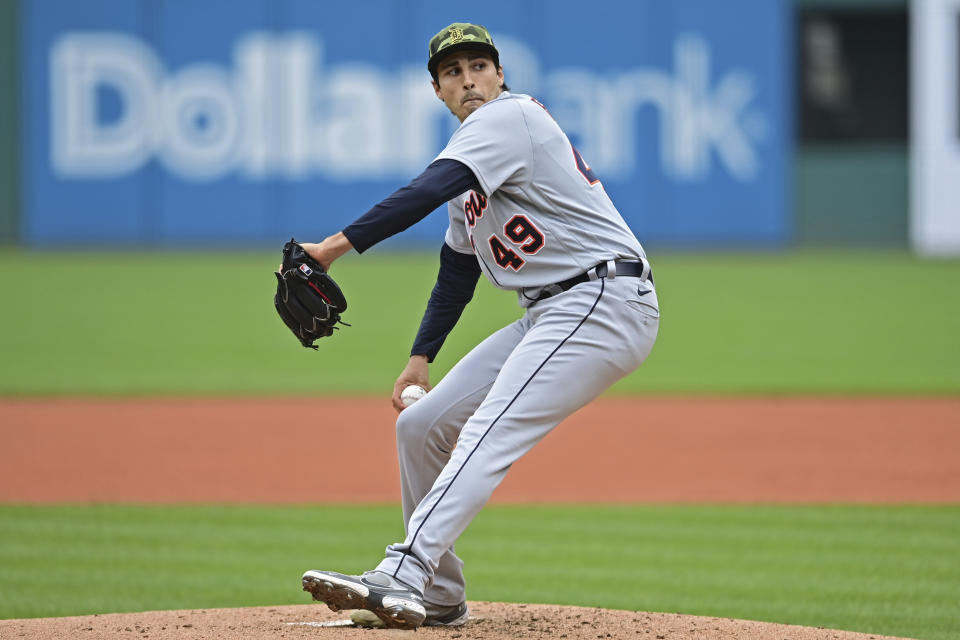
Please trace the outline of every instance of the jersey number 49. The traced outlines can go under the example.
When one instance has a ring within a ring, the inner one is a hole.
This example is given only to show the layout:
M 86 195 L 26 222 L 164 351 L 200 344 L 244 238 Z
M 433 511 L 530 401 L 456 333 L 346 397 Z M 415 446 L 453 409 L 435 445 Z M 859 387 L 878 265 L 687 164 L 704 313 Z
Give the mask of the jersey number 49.
M 544 245 L 544 236 L 531 221 L 519 213 L 511 218 L 504 226 L 504 234 L 510 242 L 526 255 L 535 255 Z M 525 260 L 515 251 L 504 243 L 495 233 L 488 241 L 496 263 L 502 268 L 517 271 L 525 264 Z

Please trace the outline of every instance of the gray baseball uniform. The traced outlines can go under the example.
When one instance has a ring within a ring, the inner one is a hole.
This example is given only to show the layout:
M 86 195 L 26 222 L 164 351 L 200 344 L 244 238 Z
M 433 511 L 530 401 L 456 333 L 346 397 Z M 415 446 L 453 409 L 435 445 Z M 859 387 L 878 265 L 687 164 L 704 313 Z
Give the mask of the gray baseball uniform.
M 448 245 L 463 253 L 475 253 L 485 276 L 498 288 L 518 290 L 521 306 L 528 306 L 540 287 L 576 276 L 606 260 L 635 260 L 644 256 L 643 250 L 595 176 L 542 105 L 529 96 L 506 92 L 481 107 L 464 122 L 438 157 L 456 160 L 471 168 L 488 198 L 471 191 L 449 203 L 450 225 L 445 239 Z
M 453 544 L 483 506 L 511 466 L 565 418 L 639 366 L 651 351 L 659 326 L 658 302 L 644 251 L 593 174 L 547 111 L 529 96 L 505 92 L 467 116 L 439 157 L 465 163 L 475 174 L 483 193 L 472 191 L 450 201 L 446 244 L 462 254 L 474 253 L 484 274 L 496 287 L 516 291 L 525 316 L 487 338 L 460 361 L 428 395 L 402 412 L 396 424 L 406 539 L 390 546 L 379 569 L 422 591 L 427 602 L 450 606 L 466 599 L 461 560 L 454 553 Z

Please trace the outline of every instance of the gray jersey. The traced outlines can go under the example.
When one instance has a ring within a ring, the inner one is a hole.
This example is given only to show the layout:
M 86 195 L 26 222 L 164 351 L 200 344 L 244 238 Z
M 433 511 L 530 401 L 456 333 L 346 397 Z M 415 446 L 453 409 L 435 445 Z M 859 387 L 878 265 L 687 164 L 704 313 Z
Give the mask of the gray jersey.
M 597 179 L 545 108 L 530 96 L 504 92 L 497 98 L 486 103 L 465 119 L 438 158 L 458 160 L 475 173 L 483 193 L 468 192 L 448 202 L 450 222 L 445 241 L 458 252 L 475 254 L 486 277 L 498 288 L 517 291 L 523 307 L 545 286 L 574 277 L 607 260 L 636 260 L 646 254 Z
M 474 255 L 487 278 L 500 289 L 515 290 L 525 311 L 519 319 L 488 337 L 457 363 L 427 395 L 400 413 L 396 431 L 405 534 L 404 540 L 390 545 L 374 579 L 313 570 L 303 575 L 303 587 L 335 609 L 346 604 L 371 609 L 388 625 L 415 627 L 422 621 L 458 625 L 468 620 L 463 562 L 453 550 L 456 542 L 514 464 L 564 419 L 638 367 L 651 351 L 659 329 L 659 304 L 644 251 L 588 166 L 544 107 L 529 96 L 504 92 L 467 115 L 438 159 L 455 160 L 470 168 L 480 186 L 450 201 L 446 244 L 465 256 Z M 435 79 L 439 64 L 456 75 L 440 77 L 444 103 L 471 95 L 488 97 L 500 79 L 499 55 L 487 30 L 478 24 L 453 23 L 431 39 L 429 68 Z M 425 335 L 436 334 L 459 316 L 461 297 L 431 296 L 427 316 L 443 302 L 449 314 L 424 319 Z M 427 352 L 417 350 L 396 385 L 425 382 L 426 366 L 412 359 Z M 577 286 L 549 287 L 591 271 L 592 278 L 577 278 Z M 593 267 L 618 260 L 635 263 L 601 270 Z M 467 273 L 453 275 L 448 282 L 464 281 Z

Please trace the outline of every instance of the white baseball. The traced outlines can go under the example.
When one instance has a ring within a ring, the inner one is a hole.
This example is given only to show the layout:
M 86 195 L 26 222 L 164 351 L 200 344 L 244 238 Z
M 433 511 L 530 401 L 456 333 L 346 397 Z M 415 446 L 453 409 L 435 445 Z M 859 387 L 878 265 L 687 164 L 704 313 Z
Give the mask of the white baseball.
M 402 402 L 405 407 L 409 406 L 423 397 L 427 393 L 425 389 L 418 385 L 409 385 L 402 390 L 400 397 Z

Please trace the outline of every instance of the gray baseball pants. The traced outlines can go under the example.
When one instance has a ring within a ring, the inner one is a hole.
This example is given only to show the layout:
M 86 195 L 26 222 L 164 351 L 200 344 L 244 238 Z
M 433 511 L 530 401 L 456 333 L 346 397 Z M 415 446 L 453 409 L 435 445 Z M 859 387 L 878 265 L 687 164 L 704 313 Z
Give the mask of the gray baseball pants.
M 656 339 L 659 323 L 658 301 L 651 282 L 623 276 L 586 282 L 532 305 L 520 319 L 493 334 L 468 353 L 426 396 L 400 413 L 396 427 L 406 539 L 387 548 L 385 558 L 377 568 L 422 591 L 426 601 L 439 605 L 454 605 L 466 600 L 463 563 L 454 553 L 454 544 L 502 480 L 509 468 L 566 417 L 591 401 L 619 379 L 636 369 L 648 356 Z

